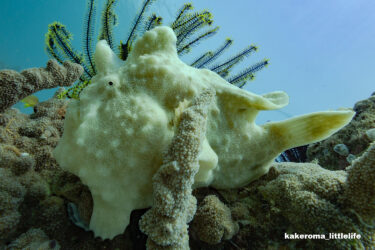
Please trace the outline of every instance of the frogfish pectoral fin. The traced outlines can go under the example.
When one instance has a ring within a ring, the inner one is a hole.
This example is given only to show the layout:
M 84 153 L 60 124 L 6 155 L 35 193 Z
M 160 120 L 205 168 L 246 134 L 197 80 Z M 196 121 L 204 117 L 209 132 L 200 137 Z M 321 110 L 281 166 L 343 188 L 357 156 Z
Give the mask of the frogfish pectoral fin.
M 284 121 L 268 123 L 262 126 L 266 130 L 268 130 L 270 138 L 275 140 L 278 147 L 279 147 L 278 151 L 283 151 L 287 149 L 320 141 L 330 136 L 349 123 L 356 112 L 348 109 L 344 110 L 317 112 L 295 117 Z
M 281 91 L 276 91 L 260 95 L 259 95 L 231 86 L 223 85 L 225 86 L 219 86 L 222 88 L 216 88 L 218 89 L 216 93 L 225 104 L 230 107 L 233 107 L 233 109 L 247 109 L 249 108 L 260 111 L 261 110 L 274 110 L 282 108 L 289 104 L 289 96 L 285 92 Z

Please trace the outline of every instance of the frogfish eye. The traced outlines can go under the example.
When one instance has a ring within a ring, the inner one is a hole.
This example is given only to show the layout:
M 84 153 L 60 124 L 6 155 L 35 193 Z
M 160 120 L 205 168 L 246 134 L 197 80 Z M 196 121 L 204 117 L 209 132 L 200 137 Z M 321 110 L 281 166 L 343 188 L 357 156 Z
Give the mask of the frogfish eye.
M 113 82 L 111 81 L 107 83 L 110 85 L 113 85 Z

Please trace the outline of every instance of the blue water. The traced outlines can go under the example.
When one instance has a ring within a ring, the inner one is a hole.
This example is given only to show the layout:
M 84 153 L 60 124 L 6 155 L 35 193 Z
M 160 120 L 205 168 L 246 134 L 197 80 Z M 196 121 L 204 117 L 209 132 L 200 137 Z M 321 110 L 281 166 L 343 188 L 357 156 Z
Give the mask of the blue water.
M 259 45 L 259 51 L 246 61 L 243 66 L 249 65 L 265 58 L 270 58 L 270 66 L 257 74 L 256 80 L 247 85 L 246 89 L 259 94 L 284 89 L 290 96 L 290 104 L 280 112 L 261 112 L 258 122 L 285 119 L 287 116 L 342 107 L 352 107 L 356 101 L 366 98 L 374 91 L 375 69 L 375 22 L 375 2 L 371 0 L 346 1 L 338 0 L 325 1 L 321 0 L 311 1 L 290 0 L 274 1 L 236 0 L 235 4 L 222 0 L 201 0 L 193 2 L 196 10 L 209 9 L 214 15 L 215 24 L 221 27 L 219 34 L 199 46 L 193 54 L 198 55 L 200 51 L 218 46 L 228 37 L 233 38 L 235 42 L 231 50 L 233 54 L 252 43 Z M 64 23 L 74 35 L 74 48 L 81 50 L 81 37 L 86 4 L 85 0 L 52 0 L 46 1 L 24 0 L 15 1 L 3 0 L 0 4 L 0 69 L 5 68 L 20 70 L 31 67 L 44 67 L 48 59 L 44 49 L 44 38 L 48 24 L 56 20 Z M 115 38 L 117 42 L 124 39 L 137 10 L 144 1 L 129 1 L 119 0 L 116 10 L 119 17 L 119 24 L 115 29 Z M 170 22 L 174 14 L 185 1 L 167 0 L 158 0 L 149 11 L 162 14 L 166 24 Z M 41 101 L 48 99 L 55 90 L 45 90 L 36 94 Z M 100 13 L 104 1 L 98 1 L 97 20 L 99 25 Z M 25 112 L 32 112 L 31 108 L 24 109 L 20 103 L 14 106 Z M 194 55 L 183 59 L 188 62 Z

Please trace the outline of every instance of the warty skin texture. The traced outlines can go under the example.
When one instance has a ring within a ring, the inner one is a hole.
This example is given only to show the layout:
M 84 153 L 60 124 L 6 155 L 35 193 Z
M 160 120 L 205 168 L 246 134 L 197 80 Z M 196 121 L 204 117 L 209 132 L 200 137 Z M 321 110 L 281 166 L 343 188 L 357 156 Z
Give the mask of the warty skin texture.
M 176 37 L 169 27 L 159 27 L 147 32 L 136 43 L 128 58 L 125 62 L 120 61 L 104 41 L 99 41 L 96 48 L 95 58 L 98 74 L 92 78 L 92 83 L 84 89 L 79 100 L 72 100 L 67 109 L 63 136 L 53 154 L 61 167 L 75 174 L 89 187 L 93 197 L 94 207 L 90 225 L 96 236 L 111 239 L 125 230 L 132 210 L 152 206 L 152 177 L 162 163 L 162 155 L 171 142 L 179 121 L 179 116 L 195 97 L 208 88 L 216 89 L 216 96 L 208 111 L 207 130 L 199 158 L 199 170 L 195 178 L 194 187 L 211 186 L 219 189 L 240 187 L 265 174 L 274 158 L 285 149 L 324 139 L 348 123 L 354 114 L 352 110 L 346 110 L 319 112 L 261 126 L 256 125 L 254 121 L 259 111 L 278 109 L 288 104 L 288 96 L 282 90 L 262 95 L 254 94 L 233 86 L 216 74 L 206 69 L 198 69 L 188 66 L 179 59 L 176 52 Z

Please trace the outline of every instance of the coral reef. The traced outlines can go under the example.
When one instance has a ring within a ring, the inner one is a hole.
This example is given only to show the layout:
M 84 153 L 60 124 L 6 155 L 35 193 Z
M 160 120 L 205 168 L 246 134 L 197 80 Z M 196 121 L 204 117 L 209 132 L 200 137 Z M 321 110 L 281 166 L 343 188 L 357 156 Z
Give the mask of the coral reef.
M 22 186 L 16 178 L 14 178 L 10 170 L 4 168 L 0 168 L 0 212 L 1 210 L 0 219 L 0 241 L 6 240 L 12 236 L 16 229 L 16 225 L 20 222 L 21 215 L 18 211 L 20 205 L 25 195 L 26 191 L 24 186 Z
M 93 205 L 91 194 L 87 187 L 83 185 L 77 177 L 61 169 L 52 156 L 52 150 L 57 144 L 63 132 L 64 113 L 69 100 L 62 100 L 55 97 L 65 90 L 60 89 L 53 98 L 38 104 L 34 107 L 34 113 L 30 115 L 24 114 L 15 109 L 11 108 L 0 114 L 0 249 L 26 249 L 32 247 L 31 249 L 58 249 L 58 244 L 63 249 L 93 249 L 97 247 L 111 249 L 119 248 L 132 249 L 130 238 L 130 232 L 111 242 L 104 242 L 94 238 L 93 234 L 75 226 L 70 220 L 68 214 L 68 204 L 73 203 L 75 204 L 82 220 L 87 224 L 90 220 Z M 34 229 L 41 230 L 47 237 L 41 236 L 40 232 L 27 232 Z
M 174 136 L 171 145 L 163 157 L 163 163 L 153 178 L 153 206 L 142 218 L 139 225 L 141 230 L 148 235 L 147 245 L 147 249 L 179 249 L 189 249 L 189 240 L 187 223 L 191 221 L 194 216 L 196 209 L 196 198 L 191 194 L 195 175 L 199 171 L 198 155 L 201 151 L 205 133 L 208 110 L 213 101 L 214 95 L 214 91 L 209 89 L 201 94 L 193 100 L 191 106 L 182 112 L 177 132 Z
M 233 240 L 237 246 L 244 247 L 265 248 L 270 245 L 292 248 L 368 249 L 374 246 L 375 229 L 373 225 L 374 208 L 374 189 L 372 180 L 375 172 L 373 157 L 375 152 L 373 144 L 367 151 L 364 156 L 354 162 L 347 172 L 343 171 L 332 171 L 324 169 L 318 165 L 311 163 L 275 163 L 268 174 L 244 188 L 237 191 L 231 190 L 225 190 L 219 191 L 231 205 L 233 218 L 241 224 L 240 232 Z M 285 234 L 310 234 L 323 235 L 327 238 L 332 237 L 329 233 L 356 233 L 361 238 L 334 240 L 285 240 Z
M 57 111 L 67 106 L 68 100 L 57 100 L 55 97 L 45 102 L 37 104 L 34 108 L 34 113 L 29 116 L 21 113 L 16 109 L 9 109 L 0 114 L 0 142 L 1 149 L 5 155 L 8 155 L 13 152 L 18 157 L 5 156 L 0 159 L 0 163 L 4 166 L 5 165 L 13 166 L 17 165 L 19 167 L 18 171 L 25 171 L 21 169 L 26 167 L 22 162 L 15 165 L 14 161 L 20 161 L 20 157 L 25 153 L 33 156 L 32 161 L 36 161 L 35 168 L 36 170 L 43 169 L 55 169 L 57 165 L 55 160 L 53 159 L 51 147 L 56 147 L 63 129 L 63 116 Z M 23 159 L 29 159 L 27 156 Z
M 62 128 L 63 120 L 55 114 L 54 108 L 58 107 L 67 101 L 54 99 L 41 103 L 34 109 L 36 113 L 29 116 L 21 113 L 14 109 L 8 109 L 3 113 L 0 114 L 1 118 L 0 129 L 0 150 L 1 192 L 2 196 L 1 201 L 9 201 L 1 204 L 2 231 L 0 240 L 2 244 L 9 241 L 21 233 L 25 233 L 30 226 L 40 227 L 43 231 L 50 233 L 47 228 L 60 222 L 55 219 L 56 214 L 51 214 L 51 223 L 49 224 L 43 219 L 47 217 L 46 211 L 51 210 L 55 204 L 49 203 L 50 207 L 45 206 L 52 197 L 51 187 L 43 175 L 49 172 L 55 173 L 59 171 L 56 162 L 51 156 L 52 147 L 56 146 L 62 132 L 57 129 Z M 51 130 L 55 133 L 47 136 L 45 132 Z
M 375 156 L 375 142 L 372 142 L 369 147 L 362 155 L 362 156 L 353 161 L 351 165 L 347 170 L 348 175 L 347 180 L 344 187 L 344 191 L 343 198 L 346 204 L 351 207 L 369 224 L 375 225 Z
M 371 136 L 371 132 L 375 127 L 375 93 L 367 99 L 363 100 L 356 103 L 353 109 L 356 113 L 352 120 L 349 124 L 326 140 L 309 145 L 307 151 L 307 161 L 317 161 L 322 167 L 333 170 L 340 170 L 344 169 L 350 165 L 352 160 L 361 155 L 366 150 L 370 143 L 374 140 Z M 335 151 L 338 145 L 345 145 L 348 150 L 347 154 L 341 154 Z
M 297 232 L 301 234 L 323 234 L 328 236 L 329 233 L 343 232 L 346 233 L 356 233 L 361 234 L 363 238 L 371 236 L 366 234 L 366 228 L 361 228 L 357 221 L 340 208 L 340 204 L 337 200 L 338 195 L 342 192 L 342 188 L 345 182 L 345 172 L 331 172 L 313 164 L 307 164 L 300 166 L 291 163 L 284 165 L 280 165 L 270 172 L 268 176 L 273 178 L 267 184 L 259 188 L 259 190 L 265 200 L 269 201 L 271 206 L 270 210 L 278 211 L 279 216 L 284 217 L 289 223 L 289 228 L 284 228 L 285 233 L 292 233 Z M 350 248 L 352 242 L 342 241 L 332 241 L 328 243 L 316 242 L 315 247 L 322 243 L 322 247 L 343 248 Z M 307 242 L 307 247 L 311 244 Z M 358 242 L 359 247 L 362 243 Z M 366 242 L 365 238 L 362 242 Z
M 208 194 L 215 194 L 231 211 L 232 219 L 229 220 L 229 212 L 216 198 L 210 198 L 208 202 L 201 202 L 197 210 L 196 220 L 190 227 L 190 249 L 263 249 L 282 248 L 287 249 L 300 248 L 361 249 L 374 247 L 373 208 L 374 145 L 372 143 L 366 153 L 353 162 L 346 171 L 330 171 L 311 163 L 274 163 L 268 174 L 242 188 L 216 191 L 212 188 L 200 188 L 193 191 L 198 200 Z M 138 229 L 139 220 L 145 210 L 133 211 L 129 226 L 125 232 L 111 240 L 104 241 L 94 237 L 93 233 L 78 227 L 70 220 L 68 210 L 74 203 L 83 224 L 88 224 L 92 215 L 93 203 L 90 191 L 77 177 L 61 169 L 52 156 L 51 152 L 61 138 L 66 108 L 70 101 L 57 99 L 60 90 L 54 98 L 36 105 L 32 115 L 23 114 L 11 108 L 0 114 L 0 249 L 17 249 L 30 247 L 48 249 L 89 249 L 145 249 L 146 237 Z M 361 239 L 343 240 L 284 240 L 285 233 L 294 233 L 325 234 L 328 238 L 328 233 L 356 233 L 361 235 Z M 198 232 L 207 232 L 214 245 L 201 241 Z M 230 239 L 231 232 L 231 222 L 239 224 L 239 231 Z M 175 111 L 177 115 L 182 113 L 189 104 L 185 104 Z M 368 137 L 361 136 L 361 143 L 368 143 Z M 183 120 L 177 118 L 173 121 L 177 124 Z M 228 219 L 229 224 L 225 224 L 223 217 Z M 217 225 L 213 231 L 212 223 L 218 223 Z M 371 119 L 370 115 L 363 119 Z
M 33 68 L 24 70 L 19 73 L 13 70 L 0 70 L 0 112 L 2 112 L 16 103 L 20 100 L 42 89 L 53 88 L 60 86 L 69 86 L 79 78 L 83 71 L 82 66 L 68 61 L 61 65 L 55 60 L 49 60 L 47 64 L 46 68 Z
M 209 195 L 204 198 L 201 204 L 199 204 L 198 208 L 193 220 L 191 228 L 193 234 L 202 241 L 212 245 L 218 244 L 225 240 L 229 240 L 237 233 L 239 228 L 237 223 L 232 220 L 231 214 L 231 210 L 222 202 L 214 195 Z
M 240 86 L 253 77 L 253 73 L 268 64 L 266 59 L 235 76 L 228 77 L 230 69 L 257 47 L 251 46 L 221 65 L 208 66 L 233 43 L 229 38 L 217 51 L 207 53 L 188 66 L 179 61 L 177 56 L 187 52 L 194 43 L 216 32 L 215 28 L 192 40 L 186 35 L 199 29 L 190 25 L 201 20 L 200 28 L 211 23 L 211 14 L 205 11 L 192 15 L 185 13 L 192 5 L 184 5 L 172 26 L 177 36 L 172 35 L 171 29 L 163 27 L 151 28 L 160 24 L 156 15 L 149 18 L 145 36 L 135 42 L 144 10 L 153 0 L 145 1 L 126 43 L 120 43 L 120 58 L 126 61 L 125 66 L 112 51 L 113 45 L 111 30 L 117 18 L 112 10 L 115 0 L 107 0 L 102 22 L 103 26 L 100 36 L 106 40 L 98 43 L 94 62 L 91 57 L 92 18 L 94 11 L 94 0 L 90 0 L 87 22 L 85 52 L 90 65 L 83 69 L 79 65 L 67 62 L 61 66 L 55 61 L 49 61 L 46 68 L 24 70 L 20 73 L 10 70 L 0 71 L 0 249 L 146 249 L 207 249 L 373 249 L 375 244 L 375 185 L 375 127 L 375 96 L 355 104 L 355 119 L 345 128 L 322 142 L 308 146 L 308 157 L 316 163 L 273 163 L 274 158 L 284 149 L 316 141 L 331 135 L 350 120 L 353 114 L 351 110 L 320 112 L 298 117 L 282 122 L 257 126 L 254 121 L 258 111 L 281 108 L 287 104 L 288 98 L 284 92 L 274 92 L 260 96 L 240 90 L 229 83 Z M 9 107 L 19 100 L 40 89 L 58 86 L 68 86 L 79 77 L 84 69 L 86 76 L 80 78 L 82 85 L 73 88 L 73 97 L 77 97 L 85 86 L 80 100 L 63 100 L 58 98 L 72 93 L 61 88 L 50 100 L 35 105 L 33 114 L 27 115 Z M 62 24 L 55 23 L 50 26 L 47 42 L 50 54 L 57 53 L 56 46 L 69 45 L 71 36 Z M 353 234 L 360 238 L 322 240 L 288 239 L 289 235 L 299 234 L 329 237 L 336 233 Z M 284 159 L 304 159 L 304 148 L 284 154 Z M 71 53 L 78 64 L 84 63 L 74 51 L 62 51 Z M 58 144 L 55 154 L 60 166 L 51 153 Z

